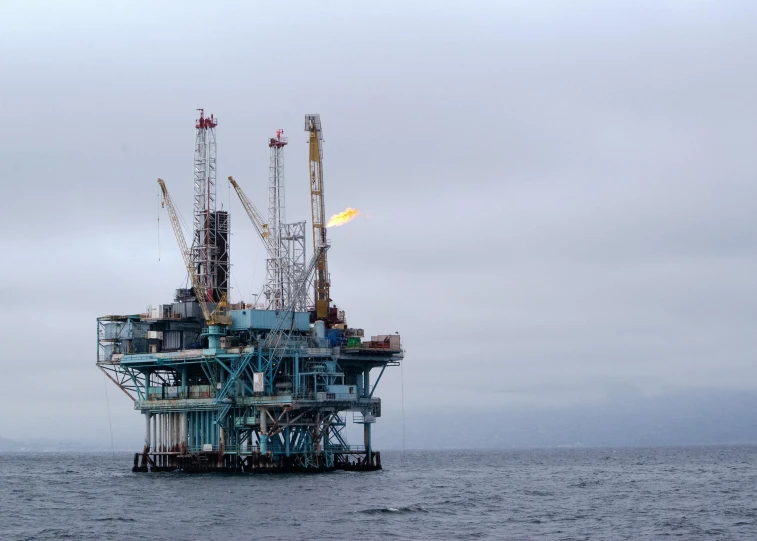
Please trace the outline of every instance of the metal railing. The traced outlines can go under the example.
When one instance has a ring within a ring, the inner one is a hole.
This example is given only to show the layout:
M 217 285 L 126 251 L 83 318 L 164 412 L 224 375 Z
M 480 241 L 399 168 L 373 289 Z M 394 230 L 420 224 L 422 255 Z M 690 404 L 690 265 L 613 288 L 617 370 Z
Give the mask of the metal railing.
M 333 393 L 326 391 L 318 391 L 317 393 L 313 391 L 302 391 L 295 393 L 291 393 L 292 399 L 295 400 L 337 401 L 357 401 L 365 397 L 362 397 L 356 393 Z
M 336 453 L 362 452 L 365 452 L 365 445 L 354 445 L 332 444 L 324 446 L 324 450 L 329 452 Z

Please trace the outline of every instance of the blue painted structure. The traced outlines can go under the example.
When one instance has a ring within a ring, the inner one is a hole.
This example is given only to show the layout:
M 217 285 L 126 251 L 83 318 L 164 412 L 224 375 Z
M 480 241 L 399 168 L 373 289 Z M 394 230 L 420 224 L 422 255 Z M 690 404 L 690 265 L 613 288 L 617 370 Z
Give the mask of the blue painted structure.
M 173 317 L 161 318 L 150 315 L 106 316 L 98 319 L 98 366 L 128 395 L 145 418 L 145 441 L 140 457 L 135 456 L 135 471 L 178 469 L 190 471 L 214 469 L 254 471 L 325 470 L 337 468 L 380 469 L 380 457 L 371 447 L 371 425 L 381 414 L 381 400 L 373 394 L 386 366 L 397 365 L 404 358 L 398 336 L 391 347 L 375 342 L 364 342 L 361 347 L 345 348 L 345 338 L 354 332 L 350 329 L 327 329 L 325 338 L 317 337 L 310 326 L 310 313 L 246 309 L 230 310 L 231 325 L 206 327 L 201 319 L 182 315 L 198 313 L 193 307 L 172 310 Z M 350 413 L 354 421 L 363 425 L 363 445 L 349 445 L 343 433 Z M 283 344 L 275 330 L 286 328 L 287 339 Z M 372 386 L 370 371 L 380 371 Z
M 231 310 L 230 313 L 232 320 L 231 330 L 235 331 L 247 329 L 266 330 L 271 330 L 276 328 L 283 323 L 290 323 L 283 321 L 288 317 L 293 319 L 293 328 L 298 331 L 303 332 L 309 332 L 310 326 L 310 314 L 307 312 L 290 312 L 283 310 L 270 310 L 242 309 L 240 310 Z

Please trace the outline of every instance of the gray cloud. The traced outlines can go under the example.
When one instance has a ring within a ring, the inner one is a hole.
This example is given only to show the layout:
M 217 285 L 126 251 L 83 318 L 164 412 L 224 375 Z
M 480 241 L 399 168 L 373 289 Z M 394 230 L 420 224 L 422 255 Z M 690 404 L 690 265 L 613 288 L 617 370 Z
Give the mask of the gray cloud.
M 355 5 L 343 2 L 270 4 L 100 3 L 6 2 L 0 24 L 0 104 L 5 128 L 0 135 L 4 211 L 0 215 L 0 246 L 7 262 L 0 269 L 2 368 L 14 385 L 0 396 L 0 406 L 7 412 L 36 389 L 32 415 L 60 412 L 53 431 L 98 439 L 106 428 L 101 377 L 94 367 L 95 317 L 108 313 L 135 312 L 167 300 L 185 278 L 166 215 L 160 214 L 155 178 L 165 178 L 180 209 L 190 215 L 194 108 L 204 107 L 218 116 L 219 179 L 233 173 L 260 208 L 265 208 L 268 159 L 265 138 L 281 127 L 291 139 L 287 157 L 287 213 L 290 220 L 309 218 L 303 114 L 319 112 L 324 122 L 327 213 L 354 205 L 368 216 L 331 232 L 333 296 L 347 312 L 350 323 L 373 333 L 401 331 L 408 349 L 404 373 L 406 408 L 444 407 L 454 395 L 481 406 L 594 404 L 622 389 L 657 394 L 704 387 L 755 390 L 756 219 L 755 214 L 757 155 L 751 149 L 757 133 L 756 6 L 749 2 L 432 3 Z M 247 300 L 263 281 L 263 253 L 241 208 L 223 182 L 219 198 L 232 209 L 234 292 Z M 110 387 L 111 411 L 122 434 L 139 434 L 142 424 L 126 399 Z M 379 389 L 395 428 L 400 394 L 400 371 L 388 370 Z M 0 420 L 0 435 L 33 432 L 27 420 L 11 415 Z

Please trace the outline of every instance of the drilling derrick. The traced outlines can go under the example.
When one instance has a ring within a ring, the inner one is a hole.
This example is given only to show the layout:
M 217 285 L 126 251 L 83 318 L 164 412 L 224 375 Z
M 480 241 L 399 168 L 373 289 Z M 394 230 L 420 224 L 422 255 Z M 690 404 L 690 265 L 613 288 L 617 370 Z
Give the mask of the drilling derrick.
M 284 148 L 288 143 L 287 138 L 282 136 L 284 130 L 277 130 L 275 137 L 269 139 L 270 158 L 269 173 L 269 192 L 268 227 L 271 240 L 268 258 L 266 262 L 267 272 L 265 291 L 268 309 L 278 310 L 283 308 L 286 301 L 284 261 L 285 254 L 282 236 L 285 214 L 284 167 Z
M 305 131 L 309 132 L 309 163 L 312 221 L 314 251 L 318 251 L 322 247 L 327 246 L 322 170 L 322 135 L 320 115 L 305 115 Z M 328 320 L 330 298 L 330 287 L 326 252 L 324 252 L 318 262 L 314 282 L 315 320 Z
M 205 117 L 203 109 L 199 109 L 200 117 L 196 122 L 196 136 L 194 158 L 194 209 L 193 216 L 194 234 L 191 252 L 198 277 L 207 295 L 206 302 L 219 302 L 228 292 L 229 260 L 228 246 L 229 228 L 228 213 L 216 210 L 216 133 L 217 119 L 212 115 Z

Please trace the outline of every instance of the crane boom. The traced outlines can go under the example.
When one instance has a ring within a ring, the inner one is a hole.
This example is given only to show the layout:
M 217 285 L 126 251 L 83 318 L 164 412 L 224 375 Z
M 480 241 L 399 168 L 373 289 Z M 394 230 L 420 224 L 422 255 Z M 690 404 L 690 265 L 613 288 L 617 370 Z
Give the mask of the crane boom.
M 262 216 L 232 176 L 227 177 L 235 190 L 254 227 L 266 248 L 269 257 L 274 257 L 277 252 L 277 248 L 275 244 L 278 240 L 271 235 L 268 224 L 264 223 Z M 282 258 L 280 262 L 282 266 L 282 271 L 292 284 L 296 284 L 305 278 L 296 275 L 295 270 L 287 258 Z
M 312 221 L 314 252 L 320 254 L 316 265 L 314 282 L 315 296 L 315 320 L 327 320 L 330 298 L 330 287 L 326 251 L 319 250 L 327 245 L 324 196 L 322 172 L 322 135 L 320 115 L 305 115 L 305 131 L 309 132 L 309 161 Z
M 170 195 L 164 182 L 160 177 L 157 181 L 162 192 L 164 204 L 167 209 L 172 226 L 188 273 L 194 289 L 195 296 L 201 308 L 204 317 L 209 324 L 212 324 L 212 317 L 209 311 L 206 300 L 207 294 L 200 282 L 195 269 L 191 254 L 186 242 L 177 213 Z
M 272 244 L 273 241 L 270 235 L 268 224 L 263 219 L 261 215 L 251 202 L 238 184 L 231 175 L 227 178 L 234 188 L 255 229 L 269 252 L 273 249 Z

